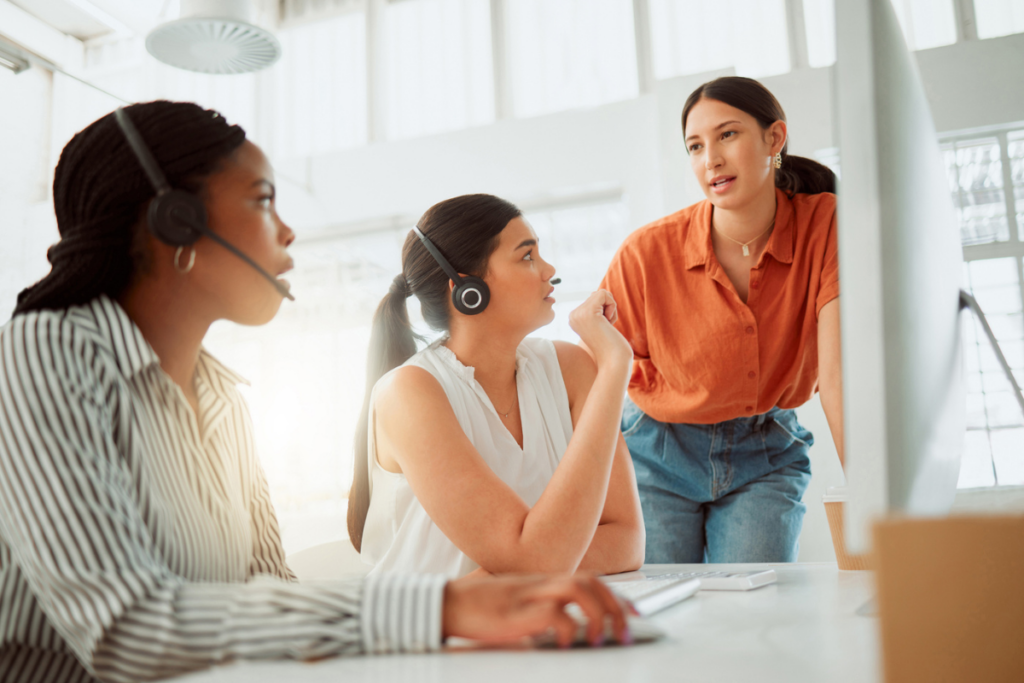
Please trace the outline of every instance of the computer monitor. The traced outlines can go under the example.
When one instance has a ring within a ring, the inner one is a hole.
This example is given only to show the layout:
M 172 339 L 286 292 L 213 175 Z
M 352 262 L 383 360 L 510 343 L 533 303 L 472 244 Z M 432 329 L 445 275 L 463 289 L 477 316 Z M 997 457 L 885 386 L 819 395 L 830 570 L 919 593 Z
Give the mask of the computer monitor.
M 846 541 L 853 552 L 869 548 L 871 521 L 887 514 L 934 515 L 947 513 L 955 494 L 965 433 L 966 414 L 959 314 L 962 253 L 958 225 L 932 118 L 916 66 L 889 0 L 836 0 L 837 52 L 834 93 L 841 167 L 838 206 L 846 466 L 849 499 L 846 508 Z

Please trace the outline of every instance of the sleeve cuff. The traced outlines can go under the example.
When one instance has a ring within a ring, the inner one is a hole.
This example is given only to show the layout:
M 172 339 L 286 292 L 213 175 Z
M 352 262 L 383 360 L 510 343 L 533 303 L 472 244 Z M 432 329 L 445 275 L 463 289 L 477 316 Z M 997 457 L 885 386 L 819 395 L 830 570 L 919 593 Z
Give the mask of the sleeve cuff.
M 816 320 L 820 315 L 820 313 L 823 307 L 840 296 L 839 286 L 835 286 L 819 292 L 816 302 L 815 312 L 816 314 Z
M 367 578 L 364 588 L 361 626 L 364 648 L 367 653 L 378 654 L 398 652 L 426 652 L 440 649 L 442 639 L 442 615 L 444 591 L 448 579 L 439 575 L 376 575 Z

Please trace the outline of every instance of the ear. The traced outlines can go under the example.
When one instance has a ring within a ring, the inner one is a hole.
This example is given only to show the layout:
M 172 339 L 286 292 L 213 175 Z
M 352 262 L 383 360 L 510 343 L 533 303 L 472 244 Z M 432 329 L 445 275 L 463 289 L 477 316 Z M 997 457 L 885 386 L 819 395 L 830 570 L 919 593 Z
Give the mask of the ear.
M 766 131 L 766 141 L 770 143 L 771 156 L 781 152 L 787 141 L 788 137 L 788 128 L 784 121 L 779 120 L 773 123 Z
M 453 280 L 449 279 L 449 292 L 455 291 L 454 290 L 456 286 Z M 459 273 L 459 276 L 464 279 L 468 277 L 469 277 L 469 275 L 465 273 Z

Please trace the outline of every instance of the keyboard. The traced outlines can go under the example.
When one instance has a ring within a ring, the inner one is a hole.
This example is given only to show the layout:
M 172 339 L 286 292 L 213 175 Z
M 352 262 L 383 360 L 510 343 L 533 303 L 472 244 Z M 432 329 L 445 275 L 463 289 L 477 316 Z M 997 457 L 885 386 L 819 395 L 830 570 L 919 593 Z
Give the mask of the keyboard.
M 641 616 L 648 616 L 680 602 L 692 596 L 699 590 L 720 590 L 745 591 L 775 582 L 777 578 L 774 570 L 757 570 L 759 571 L 737 572 L 713 571 L 676 573 L 632 579 L 627 575 L 604 577 L 607 586 L 618 595 L 630 601 Z
M 747 591 L 777 582 L 777 575 L 773 569 L 761 570 L 738 572 L 716 571 L 690 572 L 676 573 L 651 577 L 656 580 L 666 578 L 690 579 L 694 578 L 699 579 L 701 583 L 700 590 L 727 591 Z
M 700 588 L 700 580 L 692 578 L 663 577 L 651 577 L 636 581 L 606 582 L 609 588 L 619 596 L 629 601 L 640 615 L 644 617 L 654 614 L 694 595 Z

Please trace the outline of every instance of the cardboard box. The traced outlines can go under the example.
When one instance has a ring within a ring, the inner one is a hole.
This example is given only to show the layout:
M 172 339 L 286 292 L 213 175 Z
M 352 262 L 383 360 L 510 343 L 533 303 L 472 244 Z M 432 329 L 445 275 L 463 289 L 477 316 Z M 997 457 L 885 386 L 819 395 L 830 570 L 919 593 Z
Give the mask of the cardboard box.
M 991 683 L 1024 681 L 1024 516 L 1001 517 L 981 516 L 923 520 L 885 520 L 874 525 L 873 558 L 875 562 L 885 681 L 889 683 L 920 682 L 933 683 L 975 681 Z

